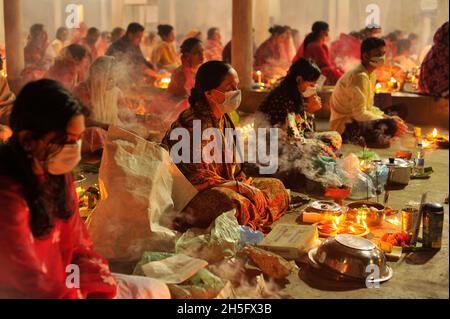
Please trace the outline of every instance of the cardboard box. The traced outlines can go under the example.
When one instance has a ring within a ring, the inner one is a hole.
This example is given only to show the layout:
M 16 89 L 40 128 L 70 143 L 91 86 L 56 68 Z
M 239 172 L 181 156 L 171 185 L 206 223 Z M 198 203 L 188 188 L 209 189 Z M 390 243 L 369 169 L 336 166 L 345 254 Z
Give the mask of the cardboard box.
M 312 225 L 279 224 L 274 227 L 274 228 L 269 234 L 258 246 L 259 247 L 277 254 L 289 260 L 297 259 L 308 252 L 311 249 L 319 245 L 320 241 L 318 235 L 317 227 Z

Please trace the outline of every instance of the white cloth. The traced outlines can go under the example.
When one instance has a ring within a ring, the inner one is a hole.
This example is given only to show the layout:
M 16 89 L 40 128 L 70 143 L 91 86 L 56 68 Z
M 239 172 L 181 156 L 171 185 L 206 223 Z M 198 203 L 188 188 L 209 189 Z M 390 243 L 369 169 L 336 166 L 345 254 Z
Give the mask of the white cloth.
M 385 113 L 374 105 L 374 98 L 376 82 L 376 77 L 374 73 L 370 74 L 361 63 L 360 65 L 346 73 L 338 82 L 330 99 L 331 115 L 330 121 L 332 130 L 336 131 L 342 134 L 345 129 L 345 125 L 352 122 L 354 120 L 360 122 L 382 119 Z
M 118 285 L 116 299 L 171 299 L 171 295 L 168 286 L 163 282 L 159 280 L 151 278 L 139 276 L 135 276 L 119 274 L 113 274 L 114 278 L 115 278 Z

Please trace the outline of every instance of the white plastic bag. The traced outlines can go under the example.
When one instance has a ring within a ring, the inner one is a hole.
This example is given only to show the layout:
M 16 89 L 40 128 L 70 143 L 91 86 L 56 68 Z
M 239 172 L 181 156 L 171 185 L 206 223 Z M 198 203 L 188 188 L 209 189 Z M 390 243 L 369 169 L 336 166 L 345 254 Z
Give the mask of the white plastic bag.
M 117 127 L 110 127 L 99 173 L 99 183 L 101 195 L 101 200 L 87 222 L 89 231 L 96 250 L 111 261 L 138 261 L 145 251 L 173 251 L 177 233 L 167 227 L 172 217 L 181 212 L 198 192 L 178 169 L 172 161 L 168 152 L 158 145 Z

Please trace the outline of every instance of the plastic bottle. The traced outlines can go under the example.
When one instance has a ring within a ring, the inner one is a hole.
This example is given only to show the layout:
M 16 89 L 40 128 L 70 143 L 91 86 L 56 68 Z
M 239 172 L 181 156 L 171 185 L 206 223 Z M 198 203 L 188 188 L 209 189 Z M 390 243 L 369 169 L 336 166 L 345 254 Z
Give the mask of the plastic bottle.
M 415 162 L 415 170 L 417 174 L 422 174 L 424 173 L 425 159 L 425 153 L 422 142 L 419 142 L 417 147 L 418 149 L 417 156 Z

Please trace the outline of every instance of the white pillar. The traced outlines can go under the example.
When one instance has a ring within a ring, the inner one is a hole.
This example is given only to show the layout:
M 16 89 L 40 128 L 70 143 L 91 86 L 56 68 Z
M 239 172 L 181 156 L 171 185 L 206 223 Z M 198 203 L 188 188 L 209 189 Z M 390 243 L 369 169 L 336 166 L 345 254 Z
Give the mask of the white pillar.
M 255 11 L 254 16 L 255 22 L 255 40 L 257 47 L 268 38 L 268 30 L 270 26 L 269 2 L 270 0 L 257 0 L 255 3 Z
M 17 93 L 20 88 L 21 83 L 21 73 L 24 67 L 24 57 L 22 35 L 22 0 L 4 0 L 4 13 L 5 35 L 5 42 L 8 76 L 8 81 L 13 92 Z
M 124 1 L 122 0 L 112 0 L 112 5 L 111 3 L 112 11 L 111 15 L 112 21 L 112 26 L 113 28 L 118 27 L 124 27 L 123 24 L 124 5 Z
M 253 21 L 253 0 L 233 0 L 232 17 L 233 24 L 232 31 L 232 63 L 239 75 L 241 87 L 245 89 L 251 88 L 252 82 L 253 60 L 253 39 L 252 35 Z
M 99 0 L 101 1 L 100 6 L 100 11 L 101 23 L 100 25 L 101 31 L 110 30 L 112 29 L 109 25 L 108 17 L 110 16 L 109 9 L 110 7 L 108 2 L 110 2 L 107 0 Z
M 55 34 L 57 30 L 57 29 L 62 26 L 62 4 L 61 0 L 54 0 L 54 20 Z M 50 35 L 51 39 L 53 35 Z

